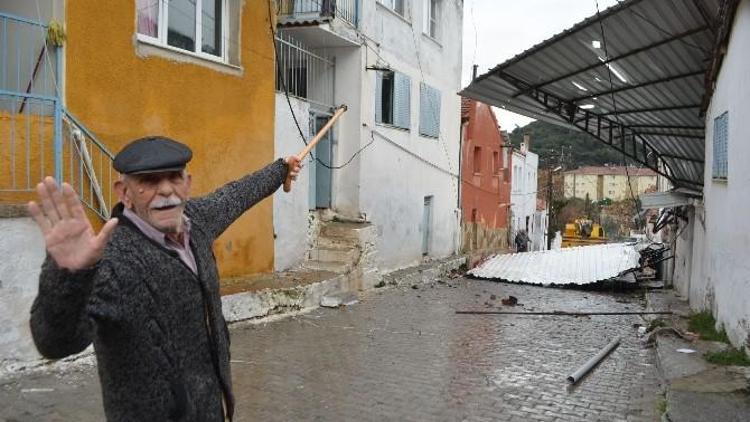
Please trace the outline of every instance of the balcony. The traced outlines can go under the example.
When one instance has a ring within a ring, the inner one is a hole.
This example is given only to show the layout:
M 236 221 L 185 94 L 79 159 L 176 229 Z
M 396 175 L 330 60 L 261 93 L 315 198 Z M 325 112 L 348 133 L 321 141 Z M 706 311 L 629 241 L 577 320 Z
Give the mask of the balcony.
M 326 47 L 343 47 L 356 45 L 356 34 L 358 26 L 359 0 L 280 0 L 278 27 L 294 33 L 295 38 L 301 40 L 307 45 L 313 48 Z

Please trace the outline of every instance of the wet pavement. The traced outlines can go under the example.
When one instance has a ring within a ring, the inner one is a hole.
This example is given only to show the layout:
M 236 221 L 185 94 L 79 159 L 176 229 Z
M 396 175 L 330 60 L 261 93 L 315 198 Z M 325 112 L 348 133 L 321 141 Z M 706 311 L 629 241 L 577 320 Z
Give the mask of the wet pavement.
M 375 290 L 362 295 L 360 303 L 347 308 L 319 310 L 273 322 L 235 326 L 232 331 L 232 367 L 237 402 L 236 421 L 578 421 L 659 421 L 660 386 L 653 350 L 641 347 L 632 324 L 644 322 L 639 316 L 593 316 L 589 317 L 456 315 L 455 310 L 574 311 L 635 311 L 644 309 L 641 296 L 523 286 L 468 279 L 448 279 L 443 283 Z M 89 366 L 54 373 L 28 374 L 21 378 L 0 380 L 0 421 L 98 421 L 103 419 L 95 369 Z M 622 344 L 574 388 L 570 388 L 565 377 L 616 336 L 622 336 Z M 522 306 L 501 306 L 500 298 L 515 295 Z

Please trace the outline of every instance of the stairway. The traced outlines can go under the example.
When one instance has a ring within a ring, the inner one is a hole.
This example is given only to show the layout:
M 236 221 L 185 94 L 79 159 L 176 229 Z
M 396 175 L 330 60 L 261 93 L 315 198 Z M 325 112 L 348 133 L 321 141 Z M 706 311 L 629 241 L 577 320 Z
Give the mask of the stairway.
M 364 232 L 369 231 L 372 226 L 368 223 L 347 223 L 332 221 L 323 223 L 304 264 L 306 268 L 310 269 L 328 271 L 343 274 L 351 273 L 360 263 L 364 247 L 362 243 Z

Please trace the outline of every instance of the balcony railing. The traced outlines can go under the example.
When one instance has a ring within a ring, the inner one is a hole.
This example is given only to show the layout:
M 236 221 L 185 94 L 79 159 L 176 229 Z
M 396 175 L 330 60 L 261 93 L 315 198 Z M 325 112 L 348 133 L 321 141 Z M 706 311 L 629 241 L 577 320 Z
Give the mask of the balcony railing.
M 276 40 L 278 56 L 279 72 L 277 76 L 276 87 L 279 92 L 287 91 L 292 96 L 306 100 L 314 107 L 327 112 L 334 104 L 334 85 L 335 63 L 331 58 L 326 57 L 323 51 L 311 50 L 302 43 L 283 31 L 279 31 Z
M 293 22 L 313 22 L 321 20 L 329 20 L 335 18 L 339 18 L 351 24 L 356 27 L 358 23 L 358 18 L 359 0 L 281 0 L 279 15 L 282 23 Z

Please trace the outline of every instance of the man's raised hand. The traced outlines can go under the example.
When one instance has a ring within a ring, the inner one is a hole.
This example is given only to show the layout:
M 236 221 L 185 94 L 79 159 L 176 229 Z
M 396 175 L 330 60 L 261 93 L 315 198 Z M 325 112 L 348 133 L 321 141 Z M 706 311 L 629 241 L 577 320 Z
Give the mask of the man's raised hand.
M 61 189 L 54 178 L 48 176 L 36 187 L 40 203 L 32 202 L 28 203 L 28 210 L 38 225 L 45 239 L 47 251 L 59 267 L 74 271 L 94 266 L 101 258 L 103 251 L 117 224 L 117 218 L 110 219 L 104 226 L 97 236 L 94 231 L 87 217 L 84 209 L 77 195 L 70 185 L 64 182 Z

